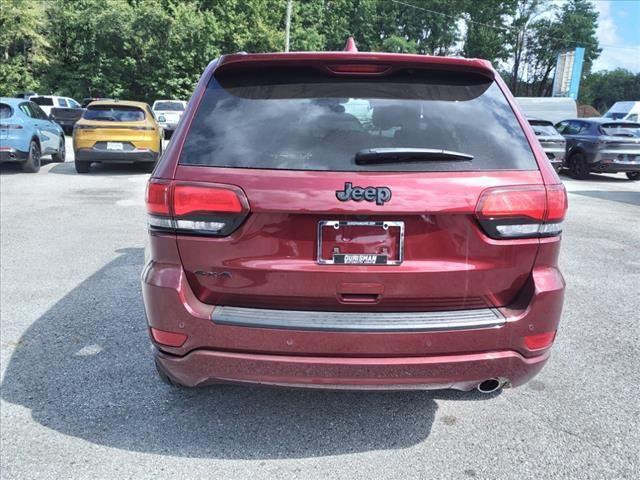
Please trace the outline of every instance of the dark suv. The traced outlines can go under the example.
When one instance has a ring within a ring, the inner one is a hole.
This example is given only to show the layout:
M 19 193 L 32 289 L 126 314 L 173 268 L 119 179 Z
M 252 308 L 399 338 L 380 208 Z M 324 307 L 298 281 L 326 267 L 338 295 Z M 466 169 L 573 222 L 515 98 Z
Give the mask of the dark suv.
M 482 60 L 348 51 L 321 53 L 236 54 L 222 56 L 207 67 L 169 146 L 147 184 L 149 248 L 142 279 L 145 305 L 157 370 L 165 382 L 187 386 L 226 382 L 341 389 L 479 389 L 484 392 L 525 383 L 540 371 L 549 356 L 561 313 L 565 283 L 557 265 L 563 219 L 567 206 L 565 190 L 503 81 L 488 62 Z
M 601 118 L 588 118 L 564 120 L 556 125 L 557 130 L 567 139 L 567 149 L 565 163 L 573 177 L 577 179 L 586 179 L 590 173 L 625 173 L 630 180 L 640 180 L 640 124 L 626 121 L 614 121 L 603 117 Z

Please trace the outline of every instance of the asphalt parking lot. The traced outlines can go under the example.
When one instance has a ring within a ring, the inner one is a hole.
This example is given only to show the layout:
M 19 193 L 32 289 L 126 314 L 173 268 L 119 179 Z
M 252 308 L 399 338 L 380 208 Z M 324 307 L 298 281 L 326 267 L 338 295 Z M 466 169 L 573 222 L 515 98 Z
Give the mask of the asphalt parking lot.
M 615 479 L 640 477 L 640 419 L 638 398 L 640 381 L 640 182 L 629 182 L 624 175 L 593 176 L 580 182 L 563 177 L 569 193 L 570 209 L 564 235 L 561 263 L 568 286 L 563 318 L 551 360 L 536 379 L 523 387 L 491 395 L 454 392 L 403 392 L 373 393 L 296 391 L 227 386 L 193 390 L 172 389 L 157 380 L 151 360 L 139 284 L 146 233 L 143 197 L 147 174 L 136 166 L 101 166 L 88 175 L 77 175 L 70 157 L 65 164 L 46 164 L 38 174 L 23 174 L 17 166 L 0 165 L 1 265 L 1 478 L 6 479 L 55 478 L 74 479 L 101 478 L 329 478 L 548 479 L 552 478 Z

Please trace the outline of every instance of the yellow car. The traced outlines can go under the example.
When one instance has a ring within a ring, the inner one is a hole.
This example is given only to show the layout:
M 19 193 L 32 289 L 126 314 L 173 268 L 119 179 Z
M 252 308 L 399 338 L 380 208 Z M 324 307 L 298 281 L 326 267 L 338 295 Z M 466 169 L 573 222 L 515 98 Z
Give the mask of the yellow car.
M 148 104 L 142 102 L 111 100 L 93 101 L 89 104 L 82 117 L 75 125 L 73 135 L 73 147 L 75 155 L 75 168 L 78 173 L 88 173 L 91 162 L 118 163 L 145 162 L 151 171 L 162 151 L 163 131 Z

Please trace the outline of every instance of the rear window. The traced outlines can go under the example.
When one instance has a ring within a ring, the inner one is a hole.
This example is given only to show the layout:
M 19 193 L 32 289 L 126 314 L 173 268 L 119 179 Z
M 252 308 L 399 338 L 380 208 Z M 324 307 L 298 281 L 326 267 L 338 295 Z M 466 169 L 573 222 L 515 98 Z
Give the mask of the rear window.
M 490 79 L 477 74 L 425 71 L 403 71 L 383 77 L 333 77 L 311 71 L 289 70 L 272 70 L 271 72 L 218 74 L 211 79 L 190 128 L 180 158 L 180 164 L 263 169 L 354 171 L 412 171 L 535 170 L 537 165 L 522 129 L 499 87 Z M 472 155 L 472 160 L 417 159 L 358 165 L 355 161 L 356 153 L 366 148 L 395 148 L 441 149 Z
M 53 106 L 53 102 L 52 98 L 48 97 L 31 97 L 30 100 L 38 105 L 43 106 Z
M 185 109 L 183 104 L 179 102 L 156 102 L 153 109 L 159 111 L 184 111 Z
M 626 123 L 619 122 L 621 123 L 606 123 L 601 125 L 601 129 L 606 135 L 617 136 L 640 136 L 640 124 L 634 123 L 624 122 Z
M 141 121 L 145 119 L 145 114 L 143 110 L 137 107 L 120 105 L 106 105 L 90 105 L 84 113 L 83 118 L 88 120 L 111 121 L 122 122 Z
M 12 108 L 8 105 L 6 104 L 0 103 L 0 119 L 6 119 L 11 117 L 13 113 L 13 112 Z
M 559 135 L 552 122 L 534 120 L 530 120 L 529 122 L 533 129 L 535 134 L 538 136 L 555 136 Z

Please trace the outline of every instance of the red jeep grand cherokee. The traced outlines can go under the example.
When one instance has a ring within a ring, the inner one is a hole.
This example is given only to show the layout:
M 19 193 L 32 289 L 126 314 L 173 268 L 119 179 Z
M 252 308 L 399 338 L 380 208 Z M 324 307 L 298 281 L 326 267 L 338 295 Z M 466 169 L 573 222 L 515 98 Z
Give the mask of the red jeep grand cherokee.
M 207 66 L 170 145 L 150 178 L 147 191 L 149 238 L 148 260 L 142 276 L 144 299 L 157 370 L 165 382 L 186 386 L 228 382 L 338 389 L 479 389 L 484 392 L 523 384 L 537 374 L 547 360 L 562 310 L 564 282 L 557 265 L 561 229 L 567 206 L 566 192 L 503 81 L 487 61 L 415 55 L 347 52 L 225 55 Z

